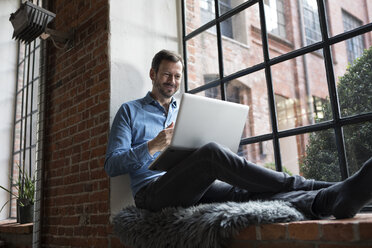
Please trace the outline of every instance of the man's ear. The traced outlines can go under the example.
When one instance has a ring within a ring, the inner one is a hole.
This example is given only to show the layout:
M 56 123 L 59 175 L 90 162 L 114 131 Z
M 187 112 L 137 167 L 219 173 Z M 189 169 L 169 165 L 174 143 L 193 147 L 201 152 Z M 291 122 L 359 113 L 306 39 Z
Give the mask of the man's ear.
M 154 69 L 152 68 L 151 67 L 149 75 L 152 81 L 154 81 L 156 77 L 156 73 Z

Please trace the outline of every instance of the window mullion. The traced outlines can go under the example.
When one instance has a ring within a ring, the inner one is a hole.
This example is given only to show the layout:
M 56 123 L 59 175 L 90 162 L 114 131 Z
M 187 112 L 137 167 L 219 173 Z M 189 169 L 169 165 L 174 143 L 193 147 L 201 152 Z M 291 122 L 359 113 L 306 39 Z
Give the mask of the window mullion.
M 222 41 L 221 26 L 221 22 L 219 21 L 217 21 L 216 25 L 217 45 L 218 53 L 219 73 L 219 77 L 220 81 L 224 76 L 223 57 Z M 218 19 L 220 14 L 220 10 L 219 5 L 220 5 L 219 0 L 214 0 L 215 2 L 215 17 L 216 21 Z M 221 95 L 221 99 L 223 100 L 226 100 L 226 94 L 224 85 L 221 80 L 220 86 Z
M 338 98 L 332 61 L 332 57 L 329 42 L 328 31 L 325 8 L 323 0 L 317 0 L 319 17 L 322 39 L 325 44 L 323 49 L 324 55 L 324 59 L 329 93 L 332 112 L 333 114 L 333 119 L 335 123 L 334 132 L 335 130 L 336 147 L 337 147 L 339 163 L 341 175 L 342 179 L 346 179 L 349 175 L 347 164 L 343 132 L 340 119 L 340 108 Z
M 260 24 L 261 26 L 262 45 L 265 67 L 265 72 L 267 87 L 267 89 L 269 104 L 273 136 L 273 142 L 275 162 L 276 168 L 278 171 L 282 171 L 282 166 L 280 148 L 278 134 L 278 130 L 276 112 L 276 108 L 274 100 L 274 91 L 273 87 L 271 71 L 269 63 L 270 58 L 269 55 L 268 37 L 267 33 L 266 24 L 265 13 L 263 1 L 259 1 Z
M 187 40 L 185 39 L 186 35 L 186 24 L 187 26 L 186 19 L 186 4 L 185 0 L 182 0 L 181 2 L 182 14 L 182 37 L 183 35 L 182 44 L 183 48 L 184 66 L 184 86 L 185 92 L 188 92 L 188 75 L 187 56 Z

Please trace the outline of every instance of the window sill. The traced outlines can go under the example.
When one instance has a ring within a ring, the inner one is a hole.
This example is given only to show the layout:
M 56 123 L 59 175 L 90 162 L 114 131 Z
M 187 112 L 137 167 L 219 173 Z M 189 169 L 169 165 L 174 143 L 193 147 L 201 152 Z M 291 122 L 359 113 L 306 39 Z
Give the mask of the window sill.
M 17 223 L 15 219 L 6 219 L 8 220 L 4 220 L 0 221 L 0 233 L 5 234 L 5 233 L 12 234 L 31 234 L 33 231 L 33 223 L 31 223 L 21 224 Z
M 327 220 L 314 220 L 285 223 L 258 225 L 249 227 L 241 231 L 234 239 L 229 247 L 231 248 L 246 247 L 296 247 L 310 248 L 323 246 L 326 247 L 351 247 L 355 248 L 364 247 L 371 247 L 372 243 L 372 213 L 361 213 L 353 218 L 340 220 L 331 219 Z

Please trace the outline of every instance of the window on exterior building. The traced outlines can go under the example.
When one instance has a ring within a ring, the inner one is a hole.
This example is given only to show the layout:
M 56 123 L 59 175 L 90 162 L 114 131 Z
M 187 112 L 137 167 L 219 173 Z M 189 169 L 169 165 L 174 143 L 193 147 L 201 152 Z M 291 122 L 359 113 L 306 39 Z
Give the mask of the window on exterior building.
M 215 1 L 213 0 L 201 0 L 200 3 L 201 15 L 201 19 L 202 23 L 206 23 L 215 18 Z M 233 38 L 233 34 L 232 21 L 233 20 L 229 19 L 224 22 L 222 22 L 220 26 L 221 32 L 222 35 L 226 37 Z M 231 0 L 219 0 L 219 11 L 221 15 L 231 10 Z
M 280 130 L 289 129 L 295 127 L 296 118 L 295 109 L 295 100 L 290 98 L 286 98 L 282 96 L 279 95 L 275 95 L 276 102 L 276 106 L 278 122 L 278 126 Z
M 215 4 L 214 0 L 200 0 L 200 1 L 201 17 L 202 23 L 206 23 L 215 18 Z
M 265 5 L 266 23 L 268 32 L 282 38 L 286 38 L 286 25 L 284 7 L 283 0 L 266 0 L 264 1 Z
M 321 41 L 321 35 L 319 19 L 317 3 L 316 0 L 303 0 L 303 10 L 304 26 L 306 42 L 306 45 L 310 45 L 319 41 Z
M 358 36 L 350 39 L 346 42 L 347 54 L 348 58 L 348 62 L 351 63 L 358 57 L 360 57 L 363 53 L 364 47 L 363 38 L 362 36 Z M 353 16 L 348 13 L 344 11 L 342 11 L 343 24 L 345 32 L 356 28 L 360 26 L 362 22 Z
M 372 121 L 372 108 L 363 103 L 371 100 L 372 95 L 364 94 L 362 101 L 358 90 L 363 86 L 363 92 L 370 92 L 372 85 L 368 82 L 358 80 L 358 71 L 355 79 L 347 77 L 349 68 L 344 44 L 352 42 L 355 37 L 363 37 L 367 47 L 372 51 L 372 41 L 367 38 L 372 32 L 372 13 L 367 14 L 362 4 L 349 1 L 327 0 L 293 0 L 279 1 L 269 0 L 231 1 L 233 8 L 221 16 L 216 15 L 209 21 L 209 25 L 200 26 L 197 18 L 191 18 L 193 9 L 198 16 L 199 8 L 192 8 L 195 0 L 182 0 L 186 13 L 183 27 L 193 32 L 184 32 L 183 41 L 183 48 L 185 60 L 185 88 L 186 92 L 238 103 L 250 106 L 250 110 L 240 144 L 239 154 L 251 161 L 265 167 L 320 180 L 337 181 L 349 177 L 363 164 L 363 160 L 372 156 L 371 145 L 363 145 L 363 155 L 354 156 L 361 146 L 358 142 L 353 144 L 357 128 L 368 131 Z M 358 27 L 352 26 L 349 32 L 338 33 L 344 21 L 340 14 L 343 9 L 354 10 L 353 16 L 357 16 L 369 23 Z M 242 37 L 242 41 L 227 39 L 209 31 L 229 19 L 233 20 L 234 37 Z M 285 37 L 291 43 L 270 37 L 271 32 L 278 32 L 277 36 Z M 201 0 L 212 12 L 214 1 Z M 235 23 L 239 17 L 240 28 L 235 28 Z M 265 22 L 267 29 L 261 27 Z M 285 10 L 282 3 L 286 3 Z
M 225 36 L 230 38 L 234 38 L 233 35 L 233 30 L 232 19 L 227 19 L 226 21 L 222 22 L 220 27 L 221 29 L 221 34 Z M 219 3 L 220 10 L 220 14 L 223 14 L 231 10 L 231 0 L 220 0 Z
M 313 96 L 313 101 L 314 115 L 317 121 L 323 120 L 325 116 L 324 115 L 324 105 L 325 107 L 327 103 L 328 105 L 328 101 L 325 99 L 315 96 Z
M 211 98 L 217 99 L 221 99 L 220 90 L 219 91 L 218 87 L 212 87 L 214 88 L 210 88 L 205 91 L 205 96 Z M 218 75 L 214 74 L 207 74 L 203 76 L 204 80 L 204 83 L 207 84 L 207 83 L 218 79 Z

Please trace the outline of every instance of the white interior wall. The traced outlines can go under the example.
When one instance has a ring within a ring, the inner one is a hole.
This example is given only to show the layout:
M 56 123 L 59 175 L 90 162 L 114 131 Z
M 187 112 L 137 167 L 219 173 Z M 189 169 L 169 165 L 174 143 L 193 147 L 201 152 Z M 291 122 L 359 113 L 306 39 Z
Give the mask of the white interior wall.
M 179 0 L 158 0 L 154 1 L 142 0 L 110 0 L 110 34 L 111 88 L 110 124 L 121 104 L 127 101 L 143 97 L 151 89 L 152 85 L 149 76 L 149 72 L 152 58 L 156 52 L 162 49 L 172 50 L 181 53 L 181 6 Z M 129 177 L 126 175 L 122 176 L 111 178 L 111 202 L 110 202 L 112 216 L 125 206 L 133 204 L 133 200 L 129 184 Z
M 0 3 L 0 73 L 0 114 L 1 118 L 0 127 L 0 145 L 1 149 L 0 156 L 0 184 L 8 189 L 10 184 L 9 180 L 11 160 L 13 125 L 14 101 L 15 91 L 16 75 L 17 43 L 12 39 L 13 29 L 10 21 L 9 20 L 10 14 L 16 12 L 20 1 L 8 0 L 1 0 Z M 0 209 L 9 198 L 9 194 L 0 189 Z M 0 214 L 0 220 L 8 218 L 9 209 L 8 204 Z

